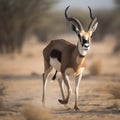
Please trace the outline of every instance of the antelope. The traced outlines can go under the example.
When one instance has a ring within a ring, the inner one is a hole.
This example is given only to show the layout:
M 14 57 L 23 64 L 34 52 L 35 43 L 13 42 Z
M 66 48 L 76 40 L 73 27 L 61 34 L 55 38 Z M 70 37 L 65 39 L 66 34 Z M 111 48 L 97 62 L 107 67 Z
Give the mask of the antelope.
M 54 76 L 53 79 L 57 78 L 56 77 L 57 72 L 60 72 L 62 77 L 62 79 L 58 79 L 58 81 L 60 88 L 62 96 L 62 99 L 58 99 L 58 101 L 62 104 L 67 105 L 68 102 L 72 91 L 69 79 L 70 75 L 73 75 L 75 79 L 75 103 L 74 108 L 75 110 L 79 110 L 78 105 L 78 95 L 80 80 L 81 80 L 84 69 L 86 66 L 86 61 L 85 63 L 86 56 L 88 52 L 90 49 L 91 41 L 91 37 L 93 33 L 96 29 L 98 24 L 97 19 L 96 17 L 93 17 L 92 12 L 90 7 L 88 7 L 89 9 L 91 21 L 90 23 L 87 31 L 84 30 L 82 25 L 80 21 L 76 18 L 72 17 L 69 17 L 67 13 L 68 9 L 71 6 L 68 6 L 65 10 L 65 17 L 68 22 L 70 22 L 72 29 L 77 35 L 78 36 L 78 40 L 77 45 L 75 45 L 63 39 L 59 39 L 53 40 L 44 48 L 43 52 L 44 64 L 43 83 L 43 89 L 42 102 L 45 106 L 45 94 L 46 90 L 47 78 L 52 69 L 54 68 L 56 71 Z M 67 91 L 67 95 L 65 98 L 64 89 L 64 84 L 66 85 Z

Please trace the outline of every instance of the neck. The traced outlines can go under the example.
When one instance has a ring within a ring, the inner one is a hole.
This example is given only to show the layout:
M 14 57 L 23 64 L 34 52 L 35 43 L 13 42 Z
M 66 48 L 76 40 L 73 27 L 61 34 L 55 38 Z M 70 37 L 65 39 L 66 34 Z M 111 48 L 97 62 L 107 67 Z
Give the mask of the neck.
M 74 51 L 74 55 L 73 53 L 74 58 L 73 56 L 74 60 L 76 60 L 76 64 L 82 66 L 85 61 L 85 55 L 83 55 L 79 52 L 78 45 Z

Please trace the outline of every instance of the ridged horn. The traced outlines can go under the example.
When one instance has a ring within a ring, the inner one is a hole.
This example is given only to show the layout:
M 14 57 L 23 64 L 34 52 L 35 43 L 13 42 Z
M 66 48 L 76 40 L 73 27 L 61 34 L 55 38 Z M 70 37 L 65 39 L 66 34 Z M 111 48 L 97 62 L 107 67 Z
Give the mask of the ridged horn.
M 88 28 L 88 30 L 91 30 L 93 26 L 94 26 L 97 21 L 97 17 L 93 17 L 92 11 L 90 7 L 88 6 L 90 14 L 91 21 L 90 24 Z
M 83 30 L 83 27 L 80 21 L 76 18 L 72 17 L 68 17 L 67 12 L 70 6 L 68 6 L 65 10 L 65 18 L 69 21 L 73 22 L 77 25 L 79 30 Z

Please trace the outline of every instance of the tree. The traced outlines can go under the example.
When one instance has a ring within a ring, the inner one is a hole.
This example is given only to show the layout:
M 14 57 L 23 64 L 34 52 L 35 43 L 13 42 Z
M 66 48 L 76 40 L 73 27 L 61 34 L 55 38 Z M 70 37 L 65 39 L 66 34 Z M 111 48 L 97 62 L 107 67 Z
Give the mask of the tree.
M 4 49 L 2 48 L 6 48 L 7 52 L 13 52 L 17 49 L 19 52 L 21 51 L 24 40 L 24 37 L 28 29 L 32 29 L 37 25 L 41 26 L 40 23 L 41 19 L 44 18 L 47 13 L 48 10 L 51 9 L 52 5 L 54 5 L 55 1 L 56 0 L 0 0 L 0 47 L 1 53 Z
M 120 0 L 115 0 L 115 4 L 120 7 Z
M 115 32 L 116 34 L 116 40 L 117 40 L 114 50 L 115 54 L 116 53 L 120 52 L 120 39 L 119 41 L 120 37 L 120 15 L 119 17 L 120 9 L 120 0 L 115 0 L 115 3 L 117 7 L 115 11 L 116 15 L 116 17 L 113 25 L 116 29 L 117 28 Z

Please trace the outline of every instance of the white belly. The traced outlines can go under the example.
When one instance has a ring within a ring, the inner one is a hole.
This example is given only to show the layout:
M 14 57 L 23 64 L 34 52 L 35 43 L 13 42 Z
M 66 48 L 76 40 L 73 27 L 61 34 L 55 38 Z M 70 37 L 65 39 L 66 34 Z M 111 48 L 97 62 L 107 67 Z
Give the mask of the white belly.
M 50 57 L 50 65 L 58 71 L 60 71 L 61 65 L 61 63 L 56 59 L 58 58 L 54 58 Z

